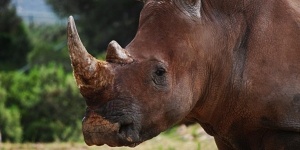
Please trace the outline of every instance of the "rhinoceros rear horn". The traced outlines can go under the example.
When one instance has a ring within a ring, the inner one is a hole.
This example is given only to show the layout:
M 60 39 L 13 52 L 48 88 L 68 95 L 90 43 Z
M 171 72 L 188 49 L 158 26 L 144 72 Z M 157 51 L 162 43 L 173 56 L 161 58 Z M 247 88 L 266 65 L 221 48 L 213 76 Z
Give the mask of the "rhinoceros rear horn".
M 131 63 L 133 60 L 128 52 L 124 49 L 115 41 L 111 41 L 108 46 L 107 49 L 106 61 L 113 63 L 124 64 Z
M 72 16 L 70 16 L 68 22 L 68 28 L 67 26 L 68 34 L 68 45 L 69 53 L 74 73 L 74 76 L 81 93 L 84 97 L 89 97 L 90 94 L 94 94 L 90 92 L 98 90 L 97 91 L 102 89 L 112 82 L 113 76 L 111 72 L 107 63 L 107 62 L 98 60 L 88 53 L 84 46 L 83 45 L 78 34 L 74 20 Z

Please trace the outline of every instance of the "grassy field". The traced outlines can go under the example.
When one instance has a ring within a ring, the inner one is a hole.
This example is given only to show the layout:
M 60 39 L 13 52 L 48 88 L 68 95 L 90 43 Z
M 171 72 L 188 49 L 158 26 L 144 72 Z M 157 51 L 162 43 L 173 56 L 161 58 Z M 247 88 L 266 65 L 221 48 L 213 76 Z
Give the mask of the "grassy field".
M 177 127 L 167 131 L 152 139 L 143 143 L 138 146 L 134 148 L 129 148 L 123 147 L 117 148 L 113 148 L 106 146 L 96 147 L 98 146 L 86 146 L 85 143 L 50 143 L 46 144 L 42 143 L 34 143 L 16 144 L 4 143 L 0 144 L 0 150 L 217 150 L 217 149 L 212 137 L 208 136 L 203 130 L 202 128 L 197 125 L 187 127 L 183 125 L 178 127 Z

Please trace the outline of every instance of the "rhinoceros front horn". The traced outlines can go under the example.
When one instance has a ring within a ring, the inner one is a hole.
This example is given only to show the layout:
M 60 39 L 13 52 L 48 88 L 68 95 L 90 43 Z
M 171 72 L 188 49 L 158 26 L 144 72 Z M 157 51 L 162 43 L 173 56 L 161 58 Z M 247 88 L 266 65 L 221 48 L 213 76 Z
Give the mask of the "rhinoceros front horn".
M 100 91 L 110 84 L 111 84 L 113 79 L 113 75 L 109 68 L 109 65 L 104 61 L 100 61 L 95 58 L 87 52 L 81 41 L 76 28 L 74 20 L 72 16 L 70 16 L 68 22 L 68 28 L 67 26 L 68 34 L 68 45 L 69 53 L 73 69 L 74 76 L 81 93 L 84 97 L 89 98 L 94 95 L 96 95 L 92 92 Z

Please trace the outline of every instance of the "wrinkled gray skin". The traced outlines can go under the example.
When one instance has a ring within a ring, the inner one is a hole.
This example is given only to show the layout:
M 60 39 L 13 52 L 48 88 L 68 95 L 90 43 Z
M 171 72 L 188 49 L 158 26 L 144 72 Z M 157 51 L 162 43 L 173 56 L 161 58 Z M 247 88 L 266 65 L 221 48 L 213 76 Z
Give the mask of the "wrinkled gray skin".
M 132 42 L 123 49 L 114 41 L 108 44 L 106 62 L 97 60 L 87 53 L 78 36 L 73 19 L 69 17 L 68 32 L 68 43 L 74 74 L 79 88 L 87 103 L 87 109 L 83 124 L 83 131 L 85 142 L 89 145 L 134 146 L 157 135 L 183 119 L 191 120 L 200 123 L 207 133 L 213 136 L 219 149 L 224 150 L 238 149 L 242 150 L 251 149 L 300 149 L 300 82 L 299 78 L 300 74 L 300 2 L 296 0 L 270 0 L 266 1 L 256 0 L 147 0 L 141 13 L 139 27 L 136 35 Z

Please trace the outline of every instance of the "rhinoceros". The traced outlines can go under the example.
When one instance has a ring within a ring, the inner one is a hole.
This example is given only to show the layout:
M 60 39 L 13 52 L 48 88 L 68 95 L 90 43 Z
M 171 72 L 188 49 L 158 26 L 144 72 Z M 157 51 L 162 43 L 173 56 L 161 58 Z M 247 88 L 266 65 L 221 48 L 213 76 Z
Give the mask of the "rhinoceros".
M 293 150 L 300 149 L 300 0 L 295 0 L 145 0 L 140 16 L 139 26 L 135 37 L 124 49 L 115 41 L 108 43 L 106 61 L 98 60 L 88 53 L 82 43 L 77 32 L 73 18 L 69 16 L 68 27 L 68 47 L 76 81 L 82 95 L 85 99 L 87 107 L 85 116 L 82 122 L 82 131 L 87 145 L 134 146 L 154 137 L 184 119 L 199 123 L 209 135 L 214 137 L 218 150 L 263 150 L 286 149 Z

